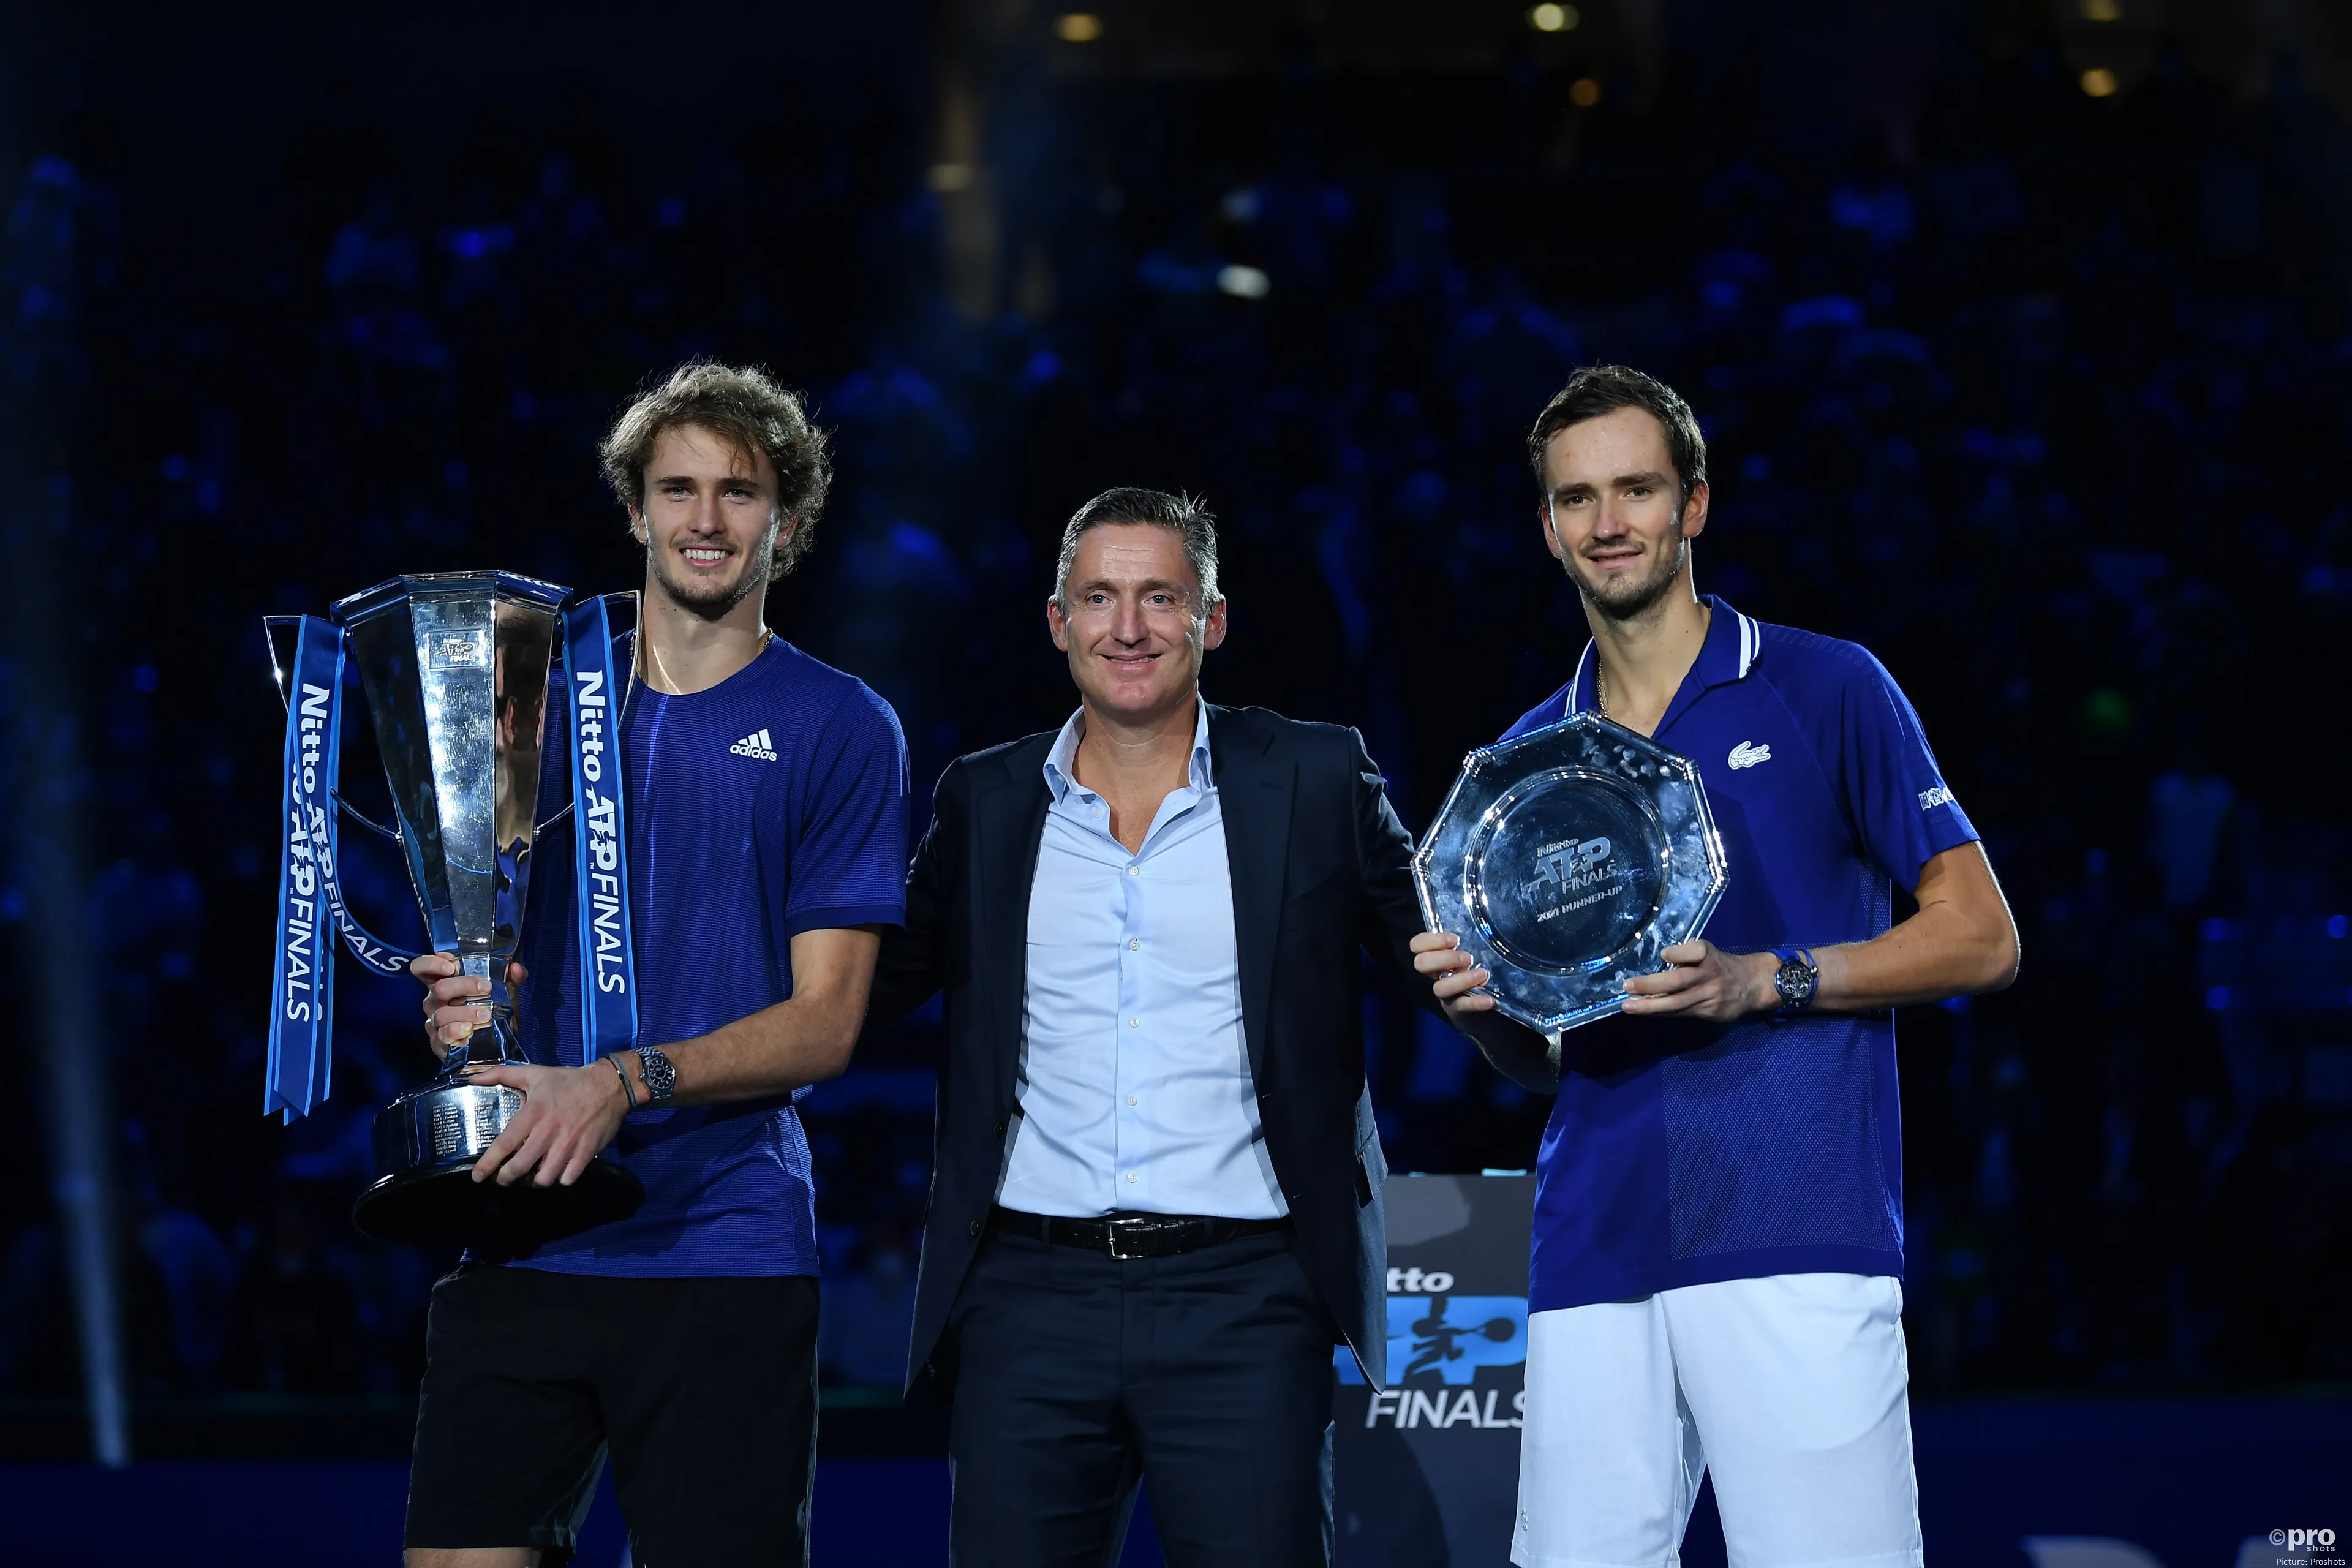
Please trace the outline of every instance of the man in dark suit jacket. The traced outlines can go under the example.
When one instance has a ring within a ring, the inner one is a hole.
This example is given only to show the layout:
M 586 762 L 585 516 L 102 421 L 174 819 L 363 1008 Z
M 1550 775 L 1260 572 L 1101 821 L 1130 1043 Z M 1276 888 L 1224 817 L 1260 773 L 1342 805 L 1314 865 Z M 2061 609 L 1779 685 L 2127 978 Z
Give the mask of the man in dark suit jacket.
M 1354 731 L 1202 703 L 1198 668 L 1225 633 L 1212 518 L 1193 501 L 1156 491 L 1117 489 L 1087 504 L 1066 527 L 1048 623 L 1083 701 L 1064 729 L 973 754 L 950 765 L 908 878 L 906 927 L 887 936 L 875 985 L 874 1015 L 891 1016 L 944 989 L 947 1053 L 940 1078 L 934 1179 L 917 1299 L 908 1381 L 952 1399 L 953 1553 L 962 1568 L 1114 1562 L 1139 1479 L 1150 1485 L 1161 1549 L 1174 1564 L 1326 1564 L 1331 1553 L 1331 1347 L 1345 1342 L 1375 1386 L 1385 1375 L 1384 1163 L 1364 1074 L 1360 949 L 1412 984 L 1411 939 L 1422 929 L 1405 834 Z

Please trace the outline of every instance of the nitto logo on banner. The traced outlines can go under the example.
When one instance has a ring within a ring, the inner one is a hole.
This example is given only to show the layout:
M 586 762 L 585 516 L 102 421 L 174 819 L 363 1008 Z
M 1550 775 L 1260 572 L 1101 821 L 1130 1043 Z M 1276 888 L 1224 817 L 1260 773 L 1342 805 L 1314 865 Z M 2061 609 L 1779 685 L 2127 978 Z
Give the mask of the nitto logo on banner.
M 1417 1267 L 1406 1268 L 1391 1267 L 1387 1271 L 1386 1287 L 1389 1295 L 1410 1294 L 1441 1295 L 1451 1290 L 1454 1282 L 1454 1275 L 1445 1270 L 1424 1270 Z
M 290 1022 L 310 1022 L 313 1017 L 311 973 L 320 961 L 317 937 L 318 861 L 326 849 L 323 831 L 315 839 L 305 818 L 305 805 L 317 795 L 330 694 L 326 687 L 302 682 L 299 718 L 299 744 L 293 782 L 297 805 L 289 817 L 286 861 L 291 873 L 286 898 L 286 931 L 280 935 L 286 945 L 284 1017 Z M 323 825 L 323 811 L 311 811 Z
M 594 984 L 600 993 L 625 993 L 627 983 L 621 923 L 621 888 L 617 869 L 624 848 L 620 842 L 615 798 L 593 787 L 601 781 L 605 742 L 606 701 L 604 694 L 604 676 L 597 670 L 578 672 L 575 709 L 584 820 L 590 862 L 589 897 L 595 945 Z

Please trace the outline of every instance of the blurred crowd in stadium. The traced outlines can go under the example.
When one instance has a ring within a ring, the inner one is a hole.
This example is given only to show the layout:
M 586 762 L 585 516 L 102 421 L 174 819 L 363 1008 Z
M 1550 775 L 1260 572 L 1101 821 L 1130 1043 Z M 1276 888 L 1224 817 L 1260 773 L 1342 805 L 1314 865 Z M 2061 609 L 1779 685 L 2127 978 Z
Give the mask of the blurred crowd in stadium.
M 1088 81 L 1012 69 L 973 166 L 941 164 L 881 92 L 869 114 L 778 112 L 648 184 L 604 126 L 488 123 L 448 164 L 419 169 L 384 129 L 320 127 L 279 170 L 222 198 L 268 211 L 271 252 L 145 243 L 100 158 L 47 157 L 14 195 L 5 246 L 16 352 L 56 354 L 79 395 L 74 461 L 50 492 L 59 548 L 93 552 L 76 609 L 115 626 L 89 674 L 89 809 L 104 826 L 95 931 L 116 1101 L 131 1370 L 139 1394 L 402 1393 L 415 1386 L 434 1257 L 367 1243 L 347 1224 L 372 1112 L 425 1066 L 411 992 L 346 971 L 334 1100 L 289 1129 L 257 1116 L 278 724 L 257 618 L 325 605 L 393 572 L 497 564 L 583 586 L 632 587 L 636 569 L 591 451 L 632 386 L 693 353 L 764 363 L 810 394 L 842 468 L 813 560 L 772 604 L 778 631 L 881 690 L 905 722 L 921 799 L 950 756 L 1058 722 L 1072 701 L 1042 621 L 1055 537 L 1077 502 L 1115 482 L 1193 490 L 1222 518 L 1234 632 L 1207 667 L 1210 698 L 1359 725 L 1416 831 L 1462 758 L 1564 679 L 1584 640 L 1580 608 L 1541 549 L 1521 441 L 1544 398 L 1578 363 L 1630 362 L 1684 391 L 1709 437 L 1715 523 L 1696 552 L 1701 584 L 1751 614 L 1862 640 L 1906 687 L 2020 915 L 2024 975 L 2004 996 L 1902 1019 L 1912 1366 L 1923 1396 L 2027 1388 L 2225 1388 L 2352 1377 L 2346 1228 L 2352 1200 L 2352 766 L 2335 668 L 2352 638 L 2352 515 L 2344 479 L 2352 309 L 2352 135 L 2283 55 L 2253 94 L 2228 94 L 2168 47 L 2142 78 L 2096 98 L 2045 44 L 1944 58 L 1902 127 L 1855 131 L 1737 73 L 1669 69 L 1654 90 L 1536 60 L 1361 79 L 1312 61 L 1244 79 Z M 931 1022 L 882 1034 L 803 1106 L 818 1161 L 829 1384 L 898 1381 L 928 1178 Z M 1385 992 L 1368 1006 L 1374 1093 L 1395 1170 L 1527 1167 L 1546 1113 L 1437 1024 Z M 56 1221 L 28 1202 L 0 1228 L 0 1398 L 70 1394 L 78 1378 Z M 980 298 L 954 273 L 956 204 L 986 198 L 996 238 Z M 380 927 L 405 930 L 397 866 L 358 846 L 351 876 Z M 47 1190 L 37 1139 L 5 1144 L 15 1191 Z

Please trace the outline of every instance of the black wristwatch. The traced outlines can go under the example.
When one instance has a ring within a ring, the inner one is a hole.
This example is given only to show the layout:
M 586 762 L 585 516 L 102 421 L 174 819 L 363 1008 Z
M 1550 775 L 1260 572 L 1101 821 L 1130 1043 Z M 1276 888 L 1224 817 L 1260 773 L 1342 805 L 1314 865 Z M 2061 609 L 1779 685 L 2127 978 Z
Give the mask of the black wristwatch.
M 658 1047 L 641 1045 L 635 1047 L 639 1057 L 640 1075 L 646 1088 L 648 1105 L 658 1106 L 667 1103 L 672 1097 L 675 1088 L 675 1067 Z
M 1771 952 L 1781 962 L 1774 976 L 1774 985 L 1781 1004 L 1780 1011 L 1785 1014 L 1802 1013 L 1811 1007 L 1818 990 L 1820 971 L 1809 950 L 1796 948 L 1776 948 Z

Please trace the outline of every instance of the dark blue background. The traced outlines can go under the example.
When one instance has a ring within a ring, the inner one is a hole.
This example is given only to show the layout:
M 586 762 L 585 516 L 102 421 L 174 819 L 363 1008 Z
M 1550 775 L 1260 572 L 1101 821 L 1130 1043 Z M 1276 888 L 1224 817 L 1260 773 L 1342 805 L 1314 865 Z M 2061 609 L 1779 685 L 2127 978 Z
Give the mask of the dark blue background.
M 231 16 L 99 5 L 13 7 L 0 28 L 7 616 L 0 678 L 0 922 L 8 995 L 70 997 L 104 1050 L 137 1431 L 394 1457 L 436 1258 L 367 1245 L 345 1223 L 370 1111 L 420 1070 L 408 992 L 347 976 L 334 1101 L 290 1130 L 257 1116 L 278 717 L 257 626 L 402 571 L 495 564 L 588 587 L 631 587 L 640 568 L 590 453 L 633 387 L 690 353 L 762 362 L 810 394 L 842 467 L 810 563 L 771 598 L 772 623 L 894 702 L 925 788 L 949 756 L 1060 721 L 1071 699 L 1041 616 L 1060 521 L 1112 482 L 1195 489 L 1222 515 L 1234 633 L 1208 667 L 1211 695 L 1360 725 L 1416 828 L 1461 760 L 1565 678 L 1585 634 L 1536 532 L 1520 436 L 1570 367 L 1618 358 L 1678 384 L 1708 430 L 1716 495 L 1698 578 L 1750 614 L 1865 642 L 1905 685 L 2019 912 L 2026 967 L 2011 993 L 1903 1017 L 1911 1356 L 1919 1397 L 2278 1394 L 2347 1386 L 2352 1023 L 2340 666 L 2352 589 L 2345 483 L 2349 41 L 2329 7 L 2263 24 L 2243 7 L 2126 1 L 2119 22 L 2028 1 L 1586 4 L 1574 31 L 1538 36 L 1519 6 L 1107 6 L 1098 43 L 1059 41 L 1049 12 L 905 1 L 861 7 L 247 9 Z M 887 1034 L 807 1106 L 818 1164 L 831 1388 L 886 1386 L 899 1355 L 928 1161 L 931 1029 Z M 44 1112 L 1 1146 L 0 1431 L 15 1457 L 78 1458 L 78 1365 Z M 1546 1111 L 1385 992 L 1366 1013 L 1383 1135 L 1397 1170 L 1526 1164 Z M 390 859 L 352 870 L 370 919 L 403 930 L 404 891 Z M 70 897 L 34 875 L 51 821 L 75 825 Z M 47 1073 L 33 1031 L 19 1036 L 28 1107 Z M 1264 274 L 1263 298 L 1223 291 L 1230 267 Z

